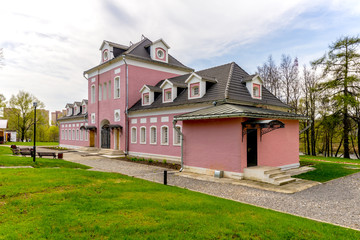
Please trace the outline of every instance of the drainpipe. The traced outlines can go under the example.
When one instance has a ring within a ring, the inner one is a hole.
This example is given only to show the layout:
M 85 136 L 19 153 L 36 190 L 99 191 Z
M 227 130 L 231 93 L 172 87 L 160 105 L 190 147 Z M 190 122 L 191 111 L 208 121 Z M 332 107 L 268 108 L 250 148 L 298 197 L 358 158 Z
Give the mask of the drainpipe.
M 127 157 L 128 153 L 129 145 L 128 141 L 129 131 L 128 111 L 128 65 L 125 58 L 125 55 L 122 55 L 124 63 L 125 63 L 126 69 L 126 101 L 125 118 L 125 154 Z
M 183 170 L 183 166 L 184 168 L 183 163 L 183 136 L 182 132 L 178 129 L 176 127 L 177 120 L 173 120 L 173 127 L 176 132 L 181 136 L 181 167 L 179 171 L 180 172 L 184 171 Z
M 312 122 L 314 121 L 310 120 L 308 121 L 310 122 L 309 125 L 307 125 L 304 129 L 299 132 L 299 136 L 300 135 L 310 128 L 312 126 Z

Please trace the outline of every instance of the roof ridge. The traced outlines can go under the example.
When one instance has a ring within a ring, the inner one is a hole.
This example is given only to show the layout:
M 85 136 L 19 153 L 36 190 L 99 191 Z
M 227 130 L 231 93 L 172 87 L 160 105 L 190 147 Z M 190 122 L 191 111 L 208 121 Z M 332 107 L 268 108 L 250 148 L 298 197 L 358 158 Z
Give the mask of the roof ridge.
M 229 62 L 231 63 L 227 63 L 220 65 L 208 68 L 197 71 L 194 72 L 196 73 L 201 72 L 215 68 L 220 67 L 224 67 L 222 66 L 228 65 L 233 63 L 235 62 Z
M 128 48 L 129 49 L 125 51 L 124 54 L 131 54 L 131 52 L 135 49 L 142 43 L 147 40 L 149 40 L 151 43 L 152 41 L 145 37 L 143 37 L 145 38 L 136 43 L 132 45 Z
M 229 98 L 229 92 L 228 94 L 231 78 L 232 80 L 232 77 L 234 69 L 235 62 L 232 62 L 231 65 L 228 78 L 225 90 L 225 99 Z

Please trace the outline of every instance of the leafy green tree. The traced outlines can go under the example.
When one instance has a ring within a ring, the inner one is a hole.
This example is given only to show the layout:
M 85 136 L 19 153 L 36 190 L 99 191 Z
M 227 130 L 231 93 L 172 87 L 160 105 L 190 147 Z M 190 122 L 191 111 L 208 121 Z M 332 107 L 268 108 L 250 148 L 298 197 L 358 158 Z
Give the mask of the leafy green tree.
M 349 143 L 350 121 L 349 113 L 351 108 L 356 106 L 358 103 L 356 99 L 359 89 L 359 84 L 360 58 L 359 50 L 360 38 L 358 37 L 350 37 L 346 36 L 339 39 L 329 46 L 329 52 L 319 59 L 312 62 L 313 66 L 322 66 L 322 75 L 325 80 L 320 86 L 320 90 L 325 91 L 331 94 L 331 98 L 335 101 L 337 108 L 341 111 L 343 128 L 343 136 L 344 158 L 350 158 Z
M 18 95 L 12 95 L 9 101 L 9 107 L 5 113 L 7 118 L 9 122 L 9 128 L 16 129 L 22 142 L 26 137 L 29 137 L 28 132 L 33 126 L 34 122 L 34 111 L 33 102 L 37 102 L 38 106 L 37 113 L 39 108 L 43 108 L 44 104 L 37 99 L 36 97 L 29 93 L 24 91 L 19 91 Z M 37 114 L 37 125 L 45 122 L 41 116 L 41 114 Z

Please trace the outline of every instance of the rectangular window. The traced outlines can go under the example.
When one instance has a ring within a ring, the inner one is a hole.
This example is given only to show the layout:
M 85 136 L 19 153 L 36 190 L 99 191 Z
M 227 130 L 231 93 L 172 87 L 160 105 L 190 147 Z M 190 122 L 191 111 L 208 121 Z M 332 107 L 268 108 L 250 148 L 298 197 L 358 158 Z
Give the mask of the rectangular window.
M 166 89 L 164 89 L 164 102 L 171 102 L 172 100 L 172 91 L 171 93 L 172 89 L 170 88 Z
M 146 129 L 145 127 L 141 127 L 140 130 L 140 143 L 142 144 L 146 144 Z
M 260 85 L 258 84 L 253 84 L 253 97 L 258 98 L 262 97 L 261 96 L 260 93 Z
M 117 76 L 114 80 L 114 98 L 120 98 L 120 78 L 118 77 Z
M 64 139 L 67 140 L 67 130 L 64 130 Z
M 106 100 L 107 96 L 107 83 L 104 83 L 103 88 L 103 100 Z
M 72 140 L 71 135 L 71 130 L 69 128 L 68 133 L 68 140 Z
M 111 81 L 109 81 L 108 86 L 108 99 L 111 99 Z
M 85 133 L 85 139 L 87 142 L 88 138 L 88 131 L 84 131 Z
M 150 130 L 150 144 L 156 144 L 157 142 L 157 131 L 156 127 L 151 127 Z
M 143 96 L 143 105 L 148 105 L 149 103 L 149 93 L 144 93 Z
M 91 124 L 95 124 L 95 113 L 92 113 L 91 116 Z
M 162 128 L 161 135 L 161 144 L 164 145 L 168 145 L 168 128 L 167 126 L 163 126 Z
M 61 138 L 63 141 L 64 137 L 64 130 L 61 130 Z
M 190 95 L 191 99 L 193 97 L 199 97 L 200 95 L 200 87 L 199 85 L 201 84 L 197 83 L 192 83 L 194 84 L 190 84 Z
M 73 128 L 72 133 L 72 140 L 75 140 L 75 130 Z
M 99 85 L 99 101 L 103 100 L 102 99 L 102 85 Z
M 95 103 L 95 85 L 92 85 L 91 88 L 91 103 Z
M 79 140 L 79 129 L 77 129 L 76 132 L 76 140 Z
M 174 134 L 173 145 L 180 145 L 181 143 L 181 135 L 177 132 L 180 131 L 181 133 L 181 128 L 180 126 L 176 126 L 176 131 L 174 128 Z
M 84 130 L 85 129 L 81 129 L 80 134 L 80 140 L 82 141 L 83 140 Z
M 137 128 L 135 127 L 134 126 L 131 130 L 131 143 L 136 143 L 137 141 Z

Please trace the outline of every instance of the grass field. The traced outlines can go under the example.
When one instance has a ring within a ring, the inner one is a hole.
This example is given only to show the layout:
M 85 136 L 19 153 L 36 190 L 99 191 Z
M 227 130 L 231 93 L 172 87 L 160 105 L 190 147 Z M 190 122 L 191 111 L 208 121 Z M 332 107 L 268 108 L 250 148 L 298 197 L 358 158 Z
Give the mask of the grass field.
M 33 146 L 34 144 L 34 142 L 9 142 L 2 144 L 5 145 L 9 145 L 26 146 Z M 36 146 L 56 146 L 60 144 L 57 142 L 36 142 Z
M 301 165 L 310 165 L 317 170 L 312 171 L 302 174 L 294 176 L 294 177 L 321 182 L 324 182 L 349 175 L 360 171 L 360 165 L 355 165 L 356 163 L 360 164 L 360 160 L 355 160 L 339 158 L 332 158 L 313 156 L 300 156 L 300 161 Z M 323 162 L 328 161 L 330 162 Z M 343 164 L 348 163 L 350 164 Z
M 46 165 L 31 169 L 0 169 L 0 239 L 154 239 L 360 239 L 360 232 L 273 211 L 211 196 L 175 187 L 158 184 L 118 174 L 89 171 L 69 168 L 66 161 L 61 161 L 62 168 L 50 168 Z M 7 151 L 3 149 L 0 155 L 1 161 L 15 162 L 22 157 L 9 158 Z

